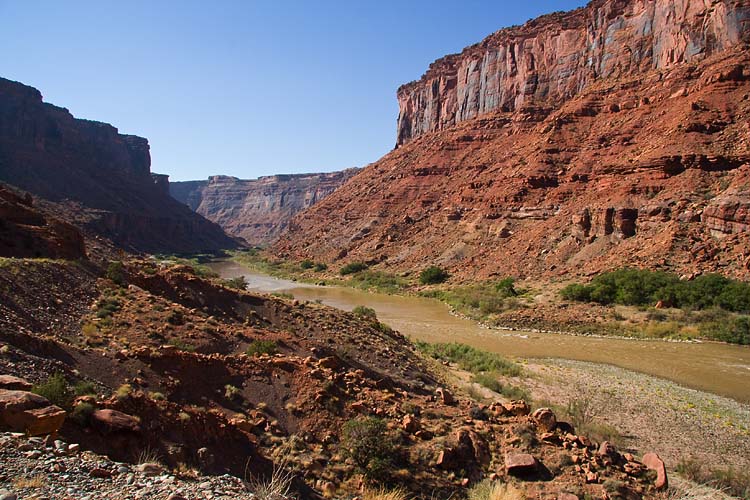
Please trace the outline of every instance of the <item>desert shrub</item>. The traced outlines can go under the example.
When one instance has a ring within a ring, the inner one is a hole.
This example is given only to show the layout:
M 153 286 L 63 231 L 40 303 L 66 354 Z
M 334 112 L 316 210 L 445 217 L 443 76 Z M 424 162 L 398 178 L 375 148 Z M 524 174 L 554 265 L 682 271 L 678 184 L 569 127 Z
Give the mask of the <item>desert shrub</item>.
M 315 263 L 314 267 L 314 271 L 319 272 L 321 272 L 327 270 L 328 268 L 327 264 L 323 263 Z
M 44 397 L 53 404 L 65 409 L 69 409 L 71 405 L 74 395 L 63 375 L 58 372 L 51 376 L 43 383 L 33 386 L 32 392 Z
M 75 406 L 70 414 L 69 418 L 81 426 L 86 426 L 90 421 L 91 416 L 95 410 L 94 406 L 90 403 L 82 402 Z
M 449 277 L 449 275 L 447 271 L 438 266 L 433 265 L 426 268 L 420 273 L 419 277 L 420 283 L 426 285 L 433 284 L 437 284 L 445 282 Z
M 499 380 L 496 373 L 481 373 L 473 376 L 473 382 L 477 383 L 497 393 L 501 392 L 503 387 Z
M 725 494 L 744 499 L 750 498 L 750 472 L 743 470 L 738 470 L 731 466 L 720 468 L 712 468 L 706 465 L 702 462 L 693 458 L 684 458 L 676 465 L 676 472 L 682 476 L 696 483 L 708 485 L 721 491 Z
M 574 283 L 567 286 L 560 292 L 563 298 L 570 300 L 599 302 L 600 304 L 647 305 L 661 301 L 668 305 L 681 308 L 704 309 L 716 306 L 730 311 L 743 313 L 750 312 L 750 283 L 732 280 L 717 274 L 702 275 L 690 281 L 680 280 L 678 276 L 660 271 L 655 271 L 626 268 L 598 275 L 587 285 Z
M 274 355 L 277 351 L 277 344 L 272 340 L 262 340 L 258 339 L 251 342 L 245 351 L 247 355 L 252 356 L 259 356 L 263 354 Z
M 273 292 L 271 295 L 278 298 L 288 299 L 290 300 L 294 299 L 294 295 L 292 293 L 286 292 Z
M 360 305 L 355 307 L 352 311 L 353 314 L 360 317 L 373 320 L 377 320 L 377 315 L 375 310 L 369 307 Z
M 125 272 L 123 263 L 120 261 L 111 261 L 108 266 L 105 272 L 105 277 L 111 280 L 116 284 L 121 286 L 125 284 Z
M 186 324 L 185 323 L 184 313 L 180 310 L 171 310 L 167 316 L 166 320 L 169 324 L 177 326 Z
M 166 397 L 163 393 L 159 392 L 150 392 L 149 395 L 150 399 L 154 400 L 155 401 L 162 401 L 166 400 Z
M 508 310 L 517 309 L 523 305 L 514 298 L 520 293 L 515 288 L 512 278 L 507 278 L 497 282 L 488 282 L 452 288 L 448 290 L 431 290 L 422 292 L 421 295 L 437 299 L 447 303 L 455 309 L 466 314 L 475 319 L 484 320 L 489 316 L 502 313 Z
M 95 384 L 93 382 L 81 380 L 76 383 L 73 388 L 73 392 L 75 396 L 96 395 L 97 392 Z
M 750 316 L 739 316 L 734 318 L 726 318 L 716 321 L 701 323 L 699 327 L 699 331 L 703 336 L 720 341 L 744 345 L 750 345 Z
M 383 271 L 365 270 L 353 275 L 347 284 L 354 287 L 366 290 L 374 290 L 386 293 L 396 293 L 406 287 L 408 284 L 406 280 L 392 273 L 388 273 Z
M 489 479 L 485 480 L 476 484 L 469 489 L 467 496 L 468 500 L 525 500 L 526 496 L 512 484 L 499 481 L 493 481 Z
M 383 419 L 372 417 L 363 417 L 347 421 L 343 426 L 342 443 L 344 453 L 354 461 L 360 472 L 371 479 L 382 479 L 388 476 L 393 464 L 392 460 L 397 448 L 393 438 L 389 435 L 386 423 Z
M 180 339 L 173 338 L 169 340 L 168 344 L 173 346 L 177 349 L 181 351 L 188 352 L 195 352 L 197 347 L 184 341 Z
M 497 354 L 484 351 L 474 348 L 465 344 L 455 343 L 438 343 L 432 344 L 420 341 L 416 344 L 419 349 L 426 354 L 436 359 L 457 363 L 461 369 L 477 374 L 481 372 L 495 372 L 507 376 L 520 376 L 523 372 L 519 365 L 508 360 Z
M 312 269 L 315 267 L 315 263 L 312 261 L 308 259 L 301 261 L 300 266 L 301 268 L 307 270 Z
M 563 299 L 574 301 L 587 302 L 591 301 L 591 288 L 587 286 L 581 284 L 575 283 L 571 283 L 562 289 L 560 293 Z
M 354 262 L 344 265 L 340 270 L 340 275 L 346 275 L 353 274 L 361 272 L 365 270 L 369 267 L 366 263 L 360 262 Z
M 122 305 L 118 298 L 110 297 L 105 297 L 97 302 L 97 309 L 96 316 L 101 319 L 110 318 L 113 314 L 121 309 Z
M 247 281 L 244 276 L 239 276 L 229 279 L 223 280 L 223 285 L 229 288 L 240 290 L 246 290 L 248 285 Z
M 225 391 L 224 395 L 226 399 L 231 400 L 235 400 L 240 399 L 241 395 L 240 389 L 228 383 L 225 387 Z
M 133 391 L 133 387 L 129 384 L 123 384 L 115 391 L 114 395 L 117 400 L 121 401 L 129 398 Z

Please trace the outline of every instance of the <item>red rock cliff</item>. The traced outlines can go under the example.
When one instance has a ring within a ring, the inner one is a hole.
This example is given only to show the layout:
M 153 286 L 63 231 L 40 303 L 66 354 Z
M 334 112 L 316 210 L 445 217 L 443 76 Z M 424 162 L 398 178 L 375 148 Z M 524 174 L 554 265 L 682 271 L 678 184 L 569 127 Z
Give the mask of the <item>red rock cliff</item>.
M 456 55 L 450 55 L 435 61 L 421 79 L 402 86 L 398 91 L 399 111 L 397 145 L 401 145 L 422 134 L 441 130 L 493 110 L 514 111 L 530 105 L 555 103 L 575 95 L 595 81 L 670 67 L 678 63 L 697 61 L 749 39 L 747 24 L 750 20 L 750 3 L 746 1 L 718 0 L 594 0 L 587 7 L 566 13 L 557 13 L 541 17 L 520 26 L 501 30 Z
M 82 228 L 88 233 L 106 237 L 121 247 L 140 251 L 161 252 L 194 252 L 234 247 L 236 243 L 217 226 L 192 211 L 169 196 L 167 176 L 152 175 L 149 143 L 146 138 L 120 134 L 116 128 L 106 123 L 77 119 L 66 109 L 43 102 L 39 90 L 0 77 L 0 180 L 56 204 L 57 216 Z
M 299 212 L 310 207 L 328 196 L 360 170 L 348 169 L 340 172 L 267 176 L 252 180 L 244 180 L 228 176 L 212 176 L 206 181 L 170 182 L 169 187 L 172 196 L 211 221 L 215 222 L 230 234 L 244 238 L 251 245 L 264 245 L 274 242 L 287 226 L 290 219 Z

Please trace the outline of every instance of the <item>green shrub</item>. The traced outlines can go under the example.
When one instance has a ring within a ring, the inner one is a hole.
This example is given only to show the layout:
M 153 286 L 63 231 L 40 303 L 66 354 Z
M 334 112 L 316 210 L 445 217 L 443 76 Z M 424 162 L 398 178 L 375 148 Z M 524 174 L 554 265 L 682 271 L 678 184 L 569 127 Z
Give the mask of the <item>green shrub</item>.
M 121 286 L 125 284 L 125 271 L 123 263 L 120 261 L 111 261 L 108 266 L 105 272 L 105 278 L 109 279 L 115 283 Z
M 74 395 L 62 374 L 58 372 L 47 379 L 44 383 L 33 386 L 32 392 L 48 399 L 51 403 L 66 409 L 70 408 Z
M 377 320 L 377 315 L 375 310 L 369 307 L 360 305 L 355 307 L 352 311 L 353 314 L 360 317 L 373 320 Z
M 475 374 L 495 372 L 507 376 L 520 376 L 522 373 L 522 369 L 519 365 L 508 360 L 497 354 L 484 351 L 474 348 L 465 344 L 455 343 L 438 343 L 432 344 L 419 341 L 416 345 L 423 352 L 433 358 L 458 364 L 460 368 Z
M 725 318 L 715 321 L 706 322 L 700 324 L 699 329 L 700 333 L 705 337 L 715 340 L 743 345 L 750 345 L 750 316 L 740 316 L 732 318 Z
M 591 301 L 606 305 L 614 303 L 626 305 L 651 305 L 660 301 L 669 306 L 696 309 L 704 309 L 716 306 L 730 311 L 742 313 L 750 312 L 750 283 L 731 280 L 718 274 L 709 274 L 700 276 L 691 281 L 683 281 L 673 274 L 657 271 L 624 268 L 596 276 L 589 285 L 575 284 L 567 285 L 560 293 L 564 299 L 580 301 Z
M 170 339 L 168 343 L 173 346 L 177 349 L 181 351 L 188 352 L 195 352 L 197 347 L 184 341 L 180 339 L 172 338 L 174 339 Z
M 366 263 L 360 262 L 353 262 L 343 266 L 340 271 L 340 275 L 346 275 L 353 274 L 361 272 L 365 270 L 369 267 Z
M 110 317 L 116 312 L 120 310 L 122 306 L 121 302 L 117 298 L 111 297 L 105 297 L 97 302 L 97 309 L 96 316 L 101 319 L 105 319 Z
M 277 344 L 272 340 L 254 340 L 250 344 L 245 351 L 247 355 L 252 356 L 259 356 L 263 354 L 274 355 L 277 351 Z
M 385 420 L 373 417 L 362 417 L 345 422 L 343 428 L 342 441 L 343 453 L 352 459 L 361 473 L 371 479 L 383 479 L 388 475 L 393 466 L 393 458 L 397 448 L 393 438 L 389 433 Z
M 230 384 L 226 384 L 225 387 L 225 392 L 224 394 L 226 399 L 231 400 L 237 400 L 241 398 L 241 391 L 237 387 Z
M 76 423 L 81 426 L 86 426 L 89 424 L 91 416 L 95 410 L 94 406 L 90 403 L 82 402 L 75 406 L 72 411 L 69 418 Z
M 306 259 L 307 260 L 303 260 L 300 264 L 300 267 L 305 270 L 313 269 L 315 267 L 315 263 L 313 261 Z
M 96 387 L 94 383 L 89 381 L 85 381 L 81 380 L 76 383 L 73 388 L 73 393 L 74 391 L 75 396 L 96 395 L 97 391 L 96 392 Z
M 240 290 L 246 290 L 248 285 L 247 281 L 244 276 L 239 276 L 229 279 L 223 280 L 223 285 L 229 288 Z
M 357 273 L 351 277 L 347 284 L 354 287 L 366 290 L 373 290 L 385 293 L 397 293 L 408 285 L 406 280 L 391 273 L 380 271 L 366 270 Z
M 327 264 L 323 263 L 316 263 L 314 266 L 314 271 L 318 272 L 322 272 L 328 269 L 328 268 Z
M 420 283 L 426 285 L 443 283 L 450 277 L 447 271 L 438 266 L 431 266 L 426 268 L 420 273 L 419 277 Z

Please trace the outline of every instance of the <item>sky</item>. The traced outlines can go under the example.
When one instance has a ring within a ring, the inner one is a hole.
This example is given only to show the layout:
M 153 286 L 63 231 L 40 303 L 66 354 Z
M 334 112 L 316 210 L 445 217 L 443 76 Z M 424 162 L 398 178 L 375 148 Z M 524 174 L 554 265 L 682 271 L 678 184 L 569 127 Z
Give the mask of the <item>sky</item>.
M 218 173 L 247 179 L 271 174 L 333 171 L 372 163 L 392 149 L 395 143 L 398 108 L 395 92 L 400 85 L 419 78 L 434 59 L 460 51 L 500 28 L 523 23 L 541 14 L 584 6 L 583 0 L 560 0 L 513 2 L 493 0 L 374 0 L 370 1 L 306 0 L 246 1 L 140 0 L 121 1 L 99 0 L 0 0 L 0 76 L 39 88 L 46 101 L 69 109 L 76 117 L 108 122 L 123 132 L 150 139 L 153 172 L 170 174 L 170 180 L 204 179 Z

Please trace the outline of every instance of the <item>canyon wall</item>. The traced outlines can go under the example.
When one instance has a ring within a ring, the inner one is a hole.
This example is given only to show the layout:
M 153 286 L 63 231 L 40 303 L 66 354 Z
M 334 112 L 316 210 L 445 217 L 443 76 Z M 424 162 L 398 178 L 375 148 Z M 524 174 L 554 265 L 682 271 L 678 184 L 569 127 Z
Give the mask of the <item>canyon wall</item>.
M 151 174 L 150 148 L 146 138 L 120 134 L 117 129 L 109 124 L 74 118 L 67 109 L 43 102 L 41 93 L 36 89 L 0 77 L 0 180 L 56 204 L 58 215 L 89 232 L 109 239 L 119 246 L 137 251 L 192 252 L 234 247 L 238 244 L 226 235 L 220 228 L 169 197 L 167 176 Z
M 310 207 L 328 196 L 360 170 L 353 168 L 338 172 L 265 176 L 254 180 L 244 180 L 227 176 L 213 176 L 205 181 L 172 182 L 168 185 L 172 196 L 206 218 L 220 225 L 229 234 L 243 238 L 252 245 L 264 246 L 275 241 L 295 214 Z
M 597 80 L 620 77 L 653 70 L 662 70 L 681 63 L 698 61 L 748 40 L 747 24 L 750 20 L 750 4 L 746 1 L 716 0 L 595 0 L 585 7 L 574 11 L 543 16 L 522 26 L 500 30 L 458 54 L 447 56 L 434 62 L 420 80 L 402 86 L 397 93 L 400 110 L 397 134 L 397 146 L 423 134 L 441 130 L 493 110 L 515 111 L 530 106 L 552 106 L 577 94 Z
M 667 270 L 690 276 L 704 271 L 750 279 L 750 54 L 750 1 L 634 1 L 596 0 L 581 10 L 548 15 L 516 28 L 499 31 L 481 43 L 434 63 L 422 79 L 399 88 L 398 148 L 368 167 L 323 201 L 294 217 L 273 249 L 281 258 L 322 260 L 333 268 L 357 260 L 389 272 L 412 273 L 434 264 L 448 269 L 455 280 L 495 279 L 504 276 L 552 279 L 585 276 L 625 265 Z

